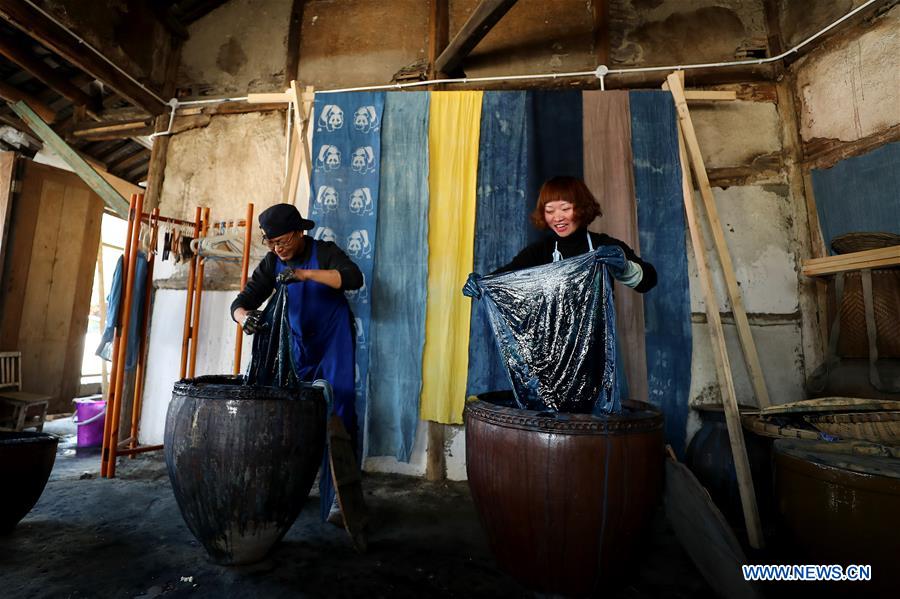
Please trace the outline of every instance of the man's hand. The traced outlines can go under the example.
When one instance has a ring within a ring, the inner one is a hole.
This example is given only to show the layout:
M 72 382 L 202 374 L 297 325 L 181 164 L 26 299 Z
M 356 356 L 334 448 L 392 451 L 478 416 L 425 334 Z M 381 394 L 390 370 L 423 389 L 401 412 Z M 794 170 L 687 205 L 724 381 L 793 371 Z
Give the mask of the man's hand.
M 288 284 L 305 280 L 303 275 L 306 271 L 298 269 L 287 268 L 277 275 L 276 280 L 277 284 Z
M 242 330 L 248 335 L 252 335 L 260 330 L 264 324 L 262 321 L 262 311 L 258 310 L 253 310 L 248 312 L 242 324 Z

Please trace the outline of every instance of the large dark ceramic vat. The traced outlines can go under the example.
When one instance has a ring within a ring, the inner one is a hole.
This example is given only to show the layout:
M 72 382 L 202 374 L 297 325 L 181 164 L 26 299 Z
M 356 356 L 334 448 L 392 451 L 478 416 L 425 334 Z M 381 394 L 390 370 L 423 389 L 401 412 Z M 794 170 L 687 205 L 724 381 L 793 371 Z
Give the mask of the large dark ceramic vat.
M 0 494 L 0 534 L 10 532 L 25 515 L 29 512 L 39 499 L 50 475 L 55 461 L 58 439 L 50 434 L 34 432 L 0 432 L 0 485 L 4 489 Z
M 689 444 L 685 454 L 685 462 L 701 484 L 707 489 L 713 501 L 733 527 L 743 529 L 745 525 L 742 507 L 724 410 L 721 406 L 706 406 L 697 408 L 703 423 Z M 760 516 L 763 523 L 770 522 L 774 510 L 771 453 L 771 439 L 744 430 L 745 443 Z M 755 410 L 741 405 L 741 412 Z
M 571 595 L 588 595 L 628 561 L 660 499 L 663 477 L 663 418 L 651 405 L 628 401 L 624 414 L 607 418 L 576 414 L 557 414 L 524 410 L 493 403 L 484 399 L 468 403 L 465 412 L 468 485 L 492 550 L 501 567 L 527 587 L 541 592 Z
M 321 462 L 324 450 L 326 405 L 321 388 L 306 385 L 298 393 L 272 388 L 244 386 L 240 377 L 205 376 L 176 383 L 168 410 L 165 434 L 165 458 L 174 493 L 187 525 L 215 562 L 230 565 L 249 563 L 262 559 L 283 536 L 295 521 L 307 497 Z
M 775 463 L 775 490 L 783 527 L 789 538 L 810 563 L 831 564 L 867 564 L 872 566 L 872 582 L 866 585 L 895 593 L 900 580 L 897 566 L 900 561 L 900 460 L 892 458 L 847 455 L 817 451 L 815 442 L 796 440 L 777 440 L 774 445 Z

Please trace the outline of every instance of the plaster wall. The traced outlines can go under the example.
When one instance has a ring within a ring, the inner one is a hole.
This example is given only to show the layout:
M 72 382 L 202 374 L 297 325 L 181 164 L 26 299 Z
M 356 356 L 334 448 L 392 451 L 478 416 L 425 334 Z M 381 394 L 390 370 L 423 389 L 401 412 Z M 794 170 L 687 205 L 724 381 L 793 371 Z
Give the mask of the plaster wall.
M 802 58 L 790 68 L 796 75 L 796 93 L 801 103 L 801 135 L 804 141 L 823 140 L 854 141 L 900 124 L 900 88 L 897 77 L 900 72 L 900 5 L 896 5 L 886 14 L 875 21 L 874 25 L 862 31 L 858 37 L 836 39 Z
M 256 213 L 281 200 L 285 166 L 284 112 L 267 112 L 236 115 L 213 116 L 208 127 L 194 129 L 172 136 L 167 154 L 166 171 L 160 197 L 160 212 L 164 214 L 193 221 L 195 206 L 211 206 L 213 220 L 237 219 L 244 218 L 248 201 L 255 204 Z
M 198 93 L 211 96 L 243 95 L 249 92 L 283 91 L 287 49 L 287 42 L 292 0 L 229 0 L 189 26 L 189 39 L 184 43 L 178 77 L 178 87 L 195 87 Z
M 748 166 L 752 166 L 755 162 L 773 158 L 778 162 L 782 148 L 780 130 L 781 124 L 776 104 L 772 102 L 738 101 L 692 103 L 690 109 L 704 161 L 708 169 Z

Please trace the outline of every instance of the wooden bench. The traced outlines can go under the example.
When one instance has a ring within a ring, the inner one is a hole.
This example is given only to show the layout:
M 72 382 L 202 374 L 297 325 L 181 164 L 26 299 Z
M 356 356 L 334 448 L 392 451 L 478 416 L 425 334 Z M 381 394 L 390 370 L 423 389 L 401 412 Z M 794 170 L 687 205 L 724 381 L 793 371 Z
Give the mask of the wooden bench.
M 20 431 L 26 428 L 34 428 L 38 431 L 42 431 L 47 412 L 50 396 L 25 392 L 21 390 L 22 385 L 21 372 L 21 352 L 0 352 L 0 413 L 0 430 Z

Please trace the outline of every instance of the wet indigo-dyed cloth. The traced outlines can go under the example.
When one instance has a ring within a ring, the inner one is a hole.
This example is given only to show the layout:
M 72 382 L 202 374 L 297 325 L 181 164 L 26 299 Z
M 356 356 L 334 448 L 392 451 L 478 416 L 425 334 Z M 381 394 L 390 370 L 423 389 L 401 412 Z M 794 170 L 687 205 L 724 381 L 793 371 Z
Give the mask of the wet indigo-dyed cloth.
M 465 294 L 480 298 L 485 307 L 518 404 L 524 409 L 579 413 L 609 414 L 621 412 L 616 382 L 616 352 L 615 311 L 612 295 L 612 280 L 607 268 L 624 269 L 625 257 L 620 247 L 604 246 L 594 251 L 542 266 L 483 277 L 471 275 L 464 290 Z

